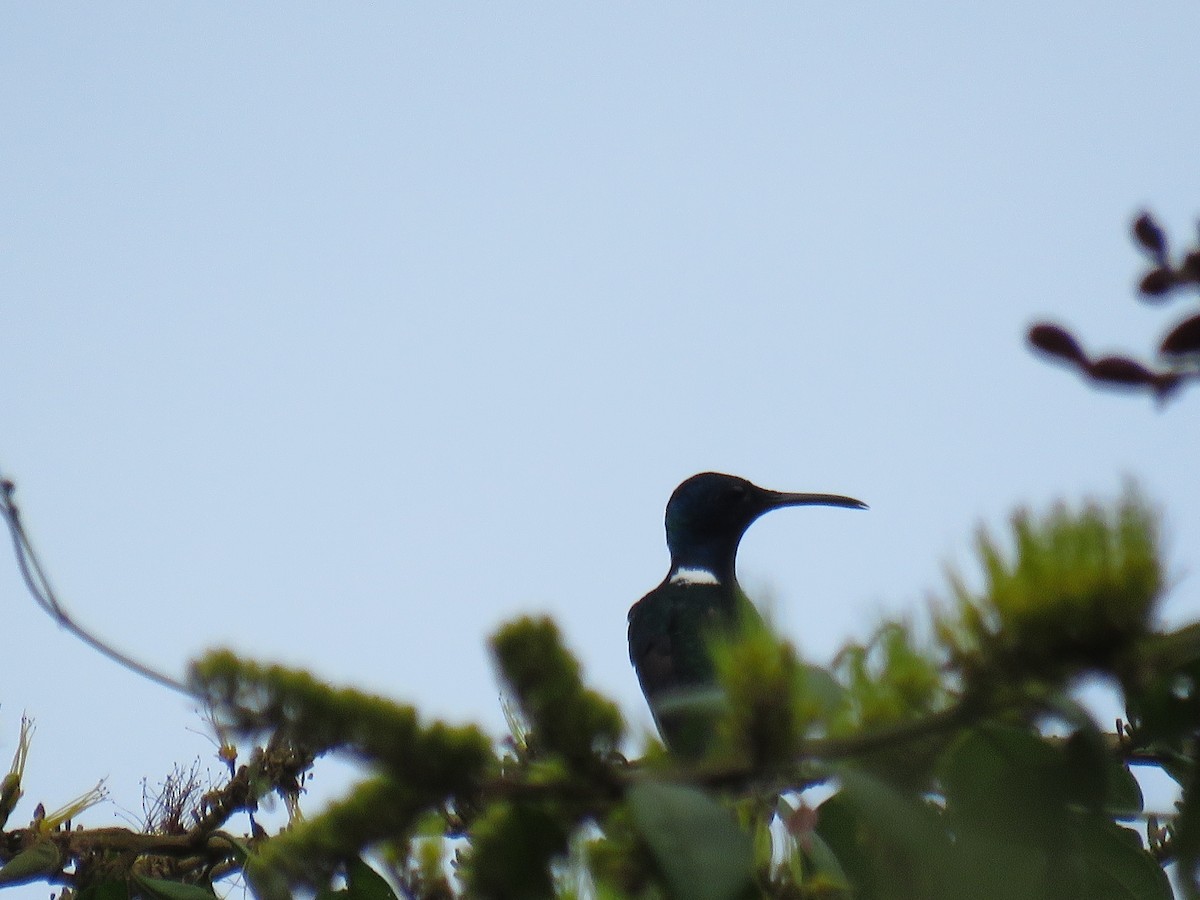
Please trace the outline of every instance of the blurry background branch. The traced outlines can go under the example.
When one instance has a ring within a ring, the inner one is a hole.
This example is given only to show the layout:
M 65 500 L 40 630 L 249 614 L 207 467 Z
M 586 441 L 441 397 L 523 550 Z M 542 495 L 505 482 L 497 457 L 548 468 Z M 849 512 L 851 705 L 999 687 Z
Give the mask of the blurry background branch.
M 1147 390 L 1163 403 L 1183 385 L 1200 377 L 1200 313 L 1194 312 L 1174 322 L 1161 339 L 1154 362 L 1142 362 L 1126 355 L 1110 355 L 1094 358 L 1083 349 L 1083 344 L 1066 327 L 1044 321 L 1031 327 L 1028 336 L 1030 345 L 1050 358 L 1073 367 L 1097 384 Z M 1136 244 L 1147 257 L 1150 266 L 1139 282 L 1139 296 L 1148 305 L 1160 305 L 1190 294 L 1200 297 L 1200 239 L 1173 258 L 1165 232 L 1149 213 L 1141 213 L 1134 222 L 1131 230 Z

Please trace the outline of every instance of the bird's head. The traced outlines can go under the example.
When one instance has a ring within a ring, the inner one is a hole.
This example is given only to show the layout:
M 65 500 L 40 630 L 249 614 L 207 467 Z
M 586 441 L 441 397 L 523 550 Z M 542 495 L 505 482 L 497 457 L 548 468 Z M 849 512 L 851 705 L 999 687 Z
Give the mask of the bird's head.
M 695 568 L 710 573 L 719 580 L 732 576 L 737 547 L 747 528 L 761 515 L 771 510 L 787 506 L 820 505 L 865 509 L 867 504 L 847 496 L 824 494 L 779 492 L 762 488 L 740 477 L 719 473 L 707 472 L 692 476 L 677 487 L 668 502 L 665 519 L 667 543 L 672 557 L 672 571 Z

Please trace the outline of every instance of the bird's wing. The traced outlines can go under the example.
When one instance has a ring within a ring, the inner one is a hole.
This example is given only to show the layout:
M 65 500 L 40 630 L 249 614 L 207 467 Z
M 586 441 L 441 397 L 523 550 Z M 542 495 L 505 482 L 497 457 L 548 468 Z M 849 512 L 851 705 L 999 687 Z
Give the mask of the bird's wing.
M 730 609 L 727 598 L 717 585 L 693 585 L 684 590 L 655 590 L 634 605 L 629 614 L 629 634 L 630 658 L 647 698 L 669 691 L 711 684 L 716 677 L 707 642 L 716 631 L 732 627 L 737 621 L 736 610 Z

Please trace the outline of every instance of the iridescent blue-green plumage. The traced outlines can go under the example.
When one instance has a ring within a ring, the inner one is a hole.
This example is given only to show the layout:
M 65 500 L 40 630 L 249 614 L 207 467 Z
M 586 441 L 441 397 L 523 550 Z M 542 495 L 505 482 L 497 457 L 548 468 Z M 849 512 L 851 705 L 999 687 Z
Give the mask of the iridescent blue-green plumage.
M 866 509 L 861 501 L 838 495 L 789 493 L 766 490 L 735 476 L 704 472 L 686 480 L 673 493 L 666 510 L 666 530 L 672 565 L 664 581 L 632 607 L 628 615 L 630 657 L 663 739 L 672 751 L 690 758 L 703 755 L 711 738 L 712 721 L 722 703 L 709 644 L 715 636 L 732 635 L 759 616 L 736 582 L 736 553 L 742 536 L 751 523 L 768 510 L 795 505 L 826 505 Z

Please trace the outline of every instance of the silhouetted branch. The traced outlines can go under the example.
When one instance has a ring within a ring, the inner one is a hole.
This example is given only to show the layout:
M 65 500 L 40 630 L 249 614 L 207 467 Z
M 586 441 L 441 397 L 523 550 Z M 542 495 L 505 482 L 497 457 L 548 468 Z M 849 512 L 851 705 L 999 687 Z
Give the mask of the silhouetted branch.
M 1110 355 L 1094 358 L 1085 351 L 1080 341 L 1062 325 L 1046 322 L 1035 324 L 1028 332 L 1029 343 L 1036 350 L 1056 361 L 1070 366 L 1098 385 L 1149 390 L 1161 404 L 1187 382 L 1200 379 L 1200 314 L 1194 314 L 1177 322 L 1161 341 L 1157 351 L 1160 361 L 1156 364 L 1146 364 L 1124 355 Z M 1158 305 L 1185 291 L 1200 288 L 1200 243 L 1185 252 L 1177 263 L 1172 262 L 1168 242 L 1163 230 L 1148 213 L 1141 213 L 1131 226 L 1134 240 L 1153 265 L 1139 281 L 1139 291 L 1143 302 Z
M 19 570 L 25 583 L 38 605 L 64 628 L 86 644 L 120 665 L 156 683 L 189 696 L 196 696 L 185 684 L 146 665 L 107 644 L 75 622 L 59 601 L 34 550 L 20 518 L 20 512 L 13 498 L 15 486 L 11 480 L 4 478 L 0 480 L 0 512 L 9 528 Z

